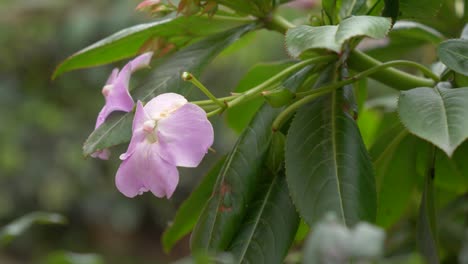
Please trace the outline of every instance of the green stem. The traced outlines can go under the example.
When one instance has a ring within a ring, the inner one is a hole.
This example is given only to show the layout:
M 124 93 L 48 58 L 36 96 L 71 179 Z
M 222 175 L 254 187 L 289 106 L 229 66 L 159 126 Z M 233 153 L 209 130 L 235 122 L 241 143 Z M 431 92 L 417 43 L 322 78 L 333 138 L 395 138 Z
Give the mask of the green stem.
M 345 80 L 328 85 L 323 87 L 329 89 L 335 89 L 355 82 L 363 78 L 374 75 L 387 69 L 391 67 L 400 66 L 407 66 L 416 67 L 424 73 L 428 74 L 429 76 L 435 80 L 432 82 L 439 82 L 438 77 L 430 71 L 430 70 L 419 64 L 411 61 L 399 60 L 382 63 L 374 67 L 361 72 Z M 297 97 L 301 98 L 311 94 L 315 93 L 315 89 L 307 92 L 297 93 Z
M 221 107 L 221 108 L 225 108 L 226 106 L 226 104 L 221 101 L 216 97 L 194 76 L 190 73 L 186 72 L 183 72 L 182 77 L 183 80 L 185 81 L 189 81 L 197 87 L 209 98 L 215 103 Z
M 313 91 L 314 93 L 309 95 L 306 97 L 299 100 L 295 102 L 289 106 L 277 116 L 272 125 L 272 131 L 276 131 L 281 128 L 285 121 L 289 119 L 289 118 L 296 110 L 298 108 L 303 105 L 304 105 L 304 98 L 308 102 L 323 95 L 333 91 L 336 88 L 324 87 L 323 88 L 315 89 Z
M 277 15 L 273 15 L 270 20 L 265 23 L 267 28 L 277 31 L 283 34 L 285 34 L 288 29 L 295 27 L 295 25 L 290 22 L 282 17 L 282 16 Z
M 374 73 L 369 76 L 376 80 L 394 88 L 398 90 L 406 90 L 417 87 L 433 87 L 438 80 L 438 77 L 431 72 L 426 68 L 419 64 L 416 64 L 419 66 L 413 65 L 409 66 L 415 66 L 422 71 L 427 75 L 433 79 L 433 80 L 415 76 L 399 70 L 392 68 L 388 68 Z M 358 71 L 364 71 L 378 66 L 383 64 L 383 63 L 359 51 L 355 50 L 351 52 L 351 53 L 347 61 L 348 66 L 352 69 Z
M 221 21 L 226 21 L 243 22 L 254 22 L 256 19 L 252 17 L 242 17 L 230 16 L 218 15 L 214 15 L 209 18 L 211 19 Z
M 199 106 L 212 105 L 213 103 L 213 101 L 211 100 L 201 100 L 199 101 L 192 101 L 191 103 L 195 104 Z M 219 100 L 224 102 L 229 101 L 230 101 L 235 98 L 239 96 L 237 95 L 233 95 L 231 96 L 216 98 Z
M 326 55 L 328 56 L 317 57 L 305 60 L 291 66 L 285 69 L 276 75 L 257 86 L 241 94 L 231 101 L 226 103 L 227 107 L 232 107 L 242 102 L 249 100 L 253 98 L 269 87 L 278 82 L 292 73 L 295 72 L 304 67 L 310 64 L 331 61 L 337 57 L 333 55 Z

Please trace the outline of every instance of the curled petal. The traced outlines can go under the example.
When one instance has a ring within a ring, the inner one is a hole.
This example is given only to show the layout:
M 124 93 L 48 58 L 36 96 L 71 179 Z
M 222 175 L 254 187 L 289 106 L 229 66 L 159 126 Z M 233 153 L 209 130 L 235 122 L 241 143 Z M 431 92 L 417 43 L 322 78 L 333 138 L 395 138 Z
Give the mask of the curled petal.
M 177 166 L 188 167 L 197 167 L 212 144 L 213 144 L 214 136 L 213 128 L 211 124 L 207 119 L 205 111 L 196 105 L 187 103 L 166 118 L 158 121 L 158 133 L 159 143 L 161 147 L 161 156 L 167 161 Z
M 106 82 L 106 86 L 107 85 L 114 83 L 115 80 L 118 75 L 119 71 L 119 69 L 118 68 L 114 68 L 110 75 L 109 76 Z
M 147 191 L 151 191 L 156 196 L 161 198 L 164 197 L 170 198 L 172 195 L 178 183 L 179 177 L 176 166 L 170 164 L 161 158 L 159 154 L 159 146 L 156 144 L 142 143 L 137 144 L 134 153 L 121 163 L 116 176 L 116 186 L 120 192 L 126 196 L 131 198 L 141 194 Z
M 147 52 L 145 53 L 140 55 L 128 63 L 131 65 L 132 73 L 140 69 L 149 67 L 150 62 L 153 55 L 153 52 Z
M 159 95 L 154 98 L 148 102 L 145 106 L 145 110 L 149 116 L 153 119 L 158 119 L 162 118 L 167 115 L 176 110 L 187 103 L 187 100 L 181 95 L 174 93 L 166 93 Z

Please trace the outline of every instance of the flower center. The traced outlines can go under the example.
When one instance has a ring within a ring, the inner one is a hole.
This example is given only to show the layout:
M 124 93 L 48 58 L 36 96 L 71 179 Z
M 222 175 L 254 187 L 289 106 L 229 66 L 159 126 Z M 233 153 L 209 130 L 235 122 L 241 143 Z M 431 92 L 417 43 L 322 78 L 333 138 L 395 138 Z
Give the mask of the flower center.
M 113 84 L 107 84 L 109 85 L 105 85 L 102 90 L 102 93 L 105 97 L 109 95 L 109 93 L 113 90 L 114 86 Z
M 155 129 L 157 124 L 156 120 L 152 120 L 152 119 L 144 122 L 143 127 L 143 131 L 146 132 L 146 137 L 148 141 L 152 143 L 156 143 L 158 140 L 157 135 Z

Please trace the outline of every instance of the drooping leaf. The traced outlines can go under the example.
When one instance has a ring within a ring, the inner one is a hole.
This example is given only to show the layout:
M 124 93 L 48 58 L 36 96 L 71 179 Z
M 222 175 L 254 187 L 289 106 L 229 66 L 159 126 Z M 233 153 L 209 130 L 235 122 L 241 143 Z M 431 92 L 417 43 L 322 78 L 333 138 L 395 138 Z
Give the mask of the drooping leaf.
M 0 242 L 4 245 L 10 242 L 11 240 L 20 235 L 33 225 L 38 224 L 66 224 L 66 219 L 61 215 L 53 213 L 39 212 L 34 212 L 23 216 L 17 219 L 5 226 L 0 229 Z
M 377 204 L 377 224 L 386 228 L 390 227 L 393 224 L 400 218 L 408 207 L 410 201 L 414 191 L 420 178 L 417 165 L 419 153 L 427 150 L 428 144 L 410 134 L 404 129 L 396 118 L 384 118 L 382 122 L 391 123 L 391 127 L 383 133 L 379 134 L 377 141 L 370 150 L 370 154 L 373 159 L 376 170 L 377 190 L 378 203 Z
M 164 231 L 162 238 L 162 243 L 165 251 L 169 252 L 174 245 L 183 237 L 189 233 L 193 229 L 204 206 L 210 197 L 216 181 L 216 178 L 226 158 L 223 158 L 216 163 L 214 167 L 210 170 L 199 185 L 184 202 L 178 209 L 172 224 Z
M 323 49 L 335 52 L 340 53 L 345 42 L 353 38 L 363 36 L 374 38 L 384 38 L 391 27 L 391 22 L 388 18 L 369 16 L 353 16 L 344 20 L 338 26 L 325 26 L 315 27 L 304 25 L 298 26 L 289 30 L 286 34 L 286 46 L 288 51 L 293 57 L 297 57 L 307 50 L 319 50 Z
M 135 99 L 146 102 L 161 93 L 172 92 L 187 96 L 191 90 L 191 84 L 183 81 L 181 77 L 182 72 L 188 71 L 196 75 L 198 75 L 210 61 L 226 47 L 238 39 L 247 32 L 255 28 L 253 25 L 247 25 L 211 36 L 184 49 L 174 54 L 154 69 L 152 75 L 140 86 L 135 89 Z M 129 141 L 131 136 L 131 126 L 133 117 L 133 113 L 116 113 L 101 126 L 90 135 L 83 146 L 83 154 L 87 156 L 96 151 L 124 143 Z
M 353 225 L 362 220 L 374 222 L 376 211 L 376 200 L 374 175 L 371 162 L 361 138 L 359 131 L 352 117 L 343 111 L 343 94 L 341 90 L 337 90 L 299 109 L 291 124 L 286 141 L 286 174 L 291 196 L 300 214 L 309 225 L 313 224 L 328 211 L 334 211 L 341 221 L 347 225 Z M 331 72 L 324 72 L 327 77 Z M 333 80 L 328 78 L 327 82 Z
M 439 87 L 433 88 L 423 87 L 401 92 L 398 107 L 398 112 L 402 122 L 410 132 L 432 143 L 444 151 L 447 155 L 451 156 L 455 150 L 468 136 L 468 120 L 466 117 L 468 113 L 466 106 L 468 103 L 468 88 L 448 89 Z
M 247 129 L 245 129 L 227 158 L 218 176 L 213 195 L 206 205 L 192 234 L 191 241 L 191 245 L 192 251 L 203 250 L 225 250 L 229 245 L 236 234 L 247 212 L 248 206 L 251 202 L 257 190 L 259 179 L 259 174 L 265 158 L 272 135 L 271 125 L 279 110 L 273 109 L 268 105 L 264 105 L 257 113 Z
M 286 62 L 268 63 L 264 63 L 258 64 L 251 68 L 243 78 L 239 82 L 233 92 L 236 93 L 241 93 L 262 83 L 286 68 L 291 65 L 291 62 L 284 61 Z M 262 98 L 258 98 L 242 104 L 237 107 L 234 107 L 227 110 L 226 118 L 229 126 L 231 128 L 238 133 L 241 133 L 243 130 L 249 123 L 255 114 L 256 111 L 261 107 L 263 100 Z
M 282 263 L 294 239 L 299 223 L 299 217 L 289 195 L 288 189 L 285 179 L 283 169 L 283 173 L 272 174 L 267 172 L 266 181 L 257 188 L 257 196 L 249 206 L 249 212 L 245 219 L 238 234 L 234 239 L 229 249 L 233 254 L 237 263 L 250 263 L 267 264 Z
M 429 166 L 424 186 L 423 194 L 420 208 L 419 213 L 417 234 L 418 240 L 418 245 L 422 255 L 425 259 L 428 264 L 440 264 L 439 258 L 437 242 L 437 227 L 435 210 L 434 197 L 434 183 L 435 171 L 432 165 L 432 161 L 429 161 Z
M 437 51 L 439 58 L 447 67 L 456 72 L 462 74 L 466 76 L 468 75 L 468 40 L 458 39 L 451 39 L 453 40 L 448 40 L 441 43 L 438 48 Z
M 417 22 L 400 20 L 394 24 L 393 29 L 388 33 L 391 39 L 399 38 L 401 39 L 410 38 L 414 40 L 419 40 L 437 45 L 444 40 L 444 35 L 435 29 L 425 25 Z
M 146 43 L 152 39 L 156 40 L 163 40 L 177 48 L 181 48 L 196 39 L 240 25 L 240 22 L 230 21 L 217 21 L 213 24 L 213 20 L 205 16 L 177 16 L 173 13 L 157 21 L 149 23 L 137 25 L 120 31 L 93 44 L 72 55 L 60 64 L 55 71 L 52 78 L 56 78 L 63 73 L 71 70 L 96 66 L 109 63 L 137 55 Z

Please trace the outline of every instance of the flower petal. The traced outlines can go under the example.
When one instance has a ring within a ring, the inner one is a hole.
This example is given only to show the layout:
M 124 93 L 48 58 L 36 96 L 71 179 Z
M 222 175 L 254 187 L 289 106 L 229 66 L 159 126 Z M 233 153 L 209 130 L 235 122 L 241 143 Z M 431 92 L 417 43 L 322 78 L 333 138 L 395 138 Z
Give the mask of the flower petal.
M 173 111 L 186 104 L 187 100 L 181 95 L 174 93 L 166 93 L 159 95 L 152 99 L 145 105 L 145 109 L 149 116 L 153 119 L 159 119 L 163 113 Z
M 178 183 L 179 177 L 178 172 L 176 167 L 163 160 L 158 153 L 159 144 L 152 144 L 144 142 L 138 144 L 133 154 L 123 161 L 117 172 L 116 179 L 116 186 L 121 193 L 130 198 L 134 197 L 147 191 L 151 191 L 156 196 L 161 198 L 165 196 L 170 199 Z
M 108 160 L 110 156 L 110 154 L 111 154 L 109 149 L 102 149 L 104 150 L 99 150 L 91 154 L 91 157 L 96 158 L 98 158 L 104 160 Z
M 132 73 L 140 69 L 149 67 L 150 62 L 153 55 L 153 52 L 147 52 L 145 53 L 140 55 L 128 63 L 131 65 Z
M 145 111 L 141 102 L 142 101 L 138 101 L 132 126 L 132 137 L 126 152 L 122 154 L 121 153 L 120 159 L 123 160 L 127 159 L 134 152 L 137 145 L 137 144 L 142 143 L 145 139 L 145 133 L 142 129 L 142 127 L 145 121 L 149 120 L 149 118 Z
M 207 119 L 205 111 L 198 106 L 190 103 L 187 103 L 172 114 L 158 122 L 158 131 L 159 143 L 161 146 L 161 156 L 167 161 L 177 166 L 188 167 L 197 167 L 212 144 L 213 144 L 214 136 L 213 128 L 211 124 Z
M 107 82 L 106 80 L 106 85 L 112 84 L 115 80 L 118 75 L 119 71 L 119 69 L 118 68 L 114 68 L 110 75 L 109 76 Z

